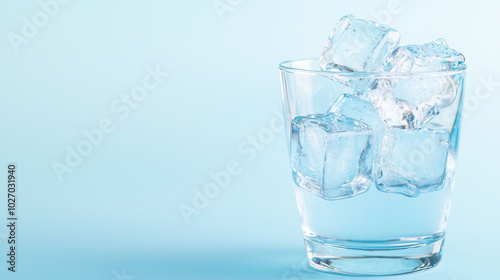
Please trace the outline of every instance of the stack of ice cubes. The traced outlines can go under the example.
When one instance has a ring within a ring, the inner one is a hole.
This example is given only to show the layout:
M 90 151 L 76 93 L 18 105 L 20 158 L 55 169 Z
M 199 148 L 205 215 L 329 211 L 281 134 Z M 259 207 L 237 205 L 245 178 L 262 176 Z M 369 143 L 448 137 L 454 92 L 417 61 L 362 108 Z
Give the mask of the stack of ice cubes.
M 324 71 L 341 72 L 386 72 L 391 75 L 378 75 L 376 79 L 353 82 L 344 75 L 336 80 L 354 88 L 353 93 L 342 94 L 328 111 L 323 114 L 299 116 L 292 120 L 291 131 L 291 161 L 294 179 L 297 185 L 327 200 L 346 198 L 366 192 L 372 182 L 381 191 L 401 194 L 416 198 L 420 193 L 440 190 L 444 185 L 450 140 L 450 130 L 432 120 L 444 109 L 452 105 L 457 97 L 459 81 L 450 71 L 465 69 L 465 60 L 463 55 L 447 46 L 443 38 L 421 45 L 398 46 L 400 38 L 399 32 L 389 27 L 347 15 L 340 20 L 329 37 L 320 59 L 320 66 Z M 408 73 L 422 73 L 409 79 Z

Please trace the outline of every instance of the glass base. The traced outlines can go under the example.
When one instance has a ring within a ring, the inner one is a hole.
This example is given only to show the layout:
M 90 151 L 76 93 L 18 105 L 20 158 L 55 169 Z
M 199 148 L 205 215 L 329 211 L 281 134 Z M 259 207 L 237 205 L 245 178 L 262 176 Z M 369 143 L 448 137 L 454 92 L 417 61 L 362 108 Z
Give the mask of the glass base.
M 426 270 L 435 266 L 440 262 L 442 247 L 444 243 L 444 236 L 437 237 L 417 238 L 414 240 L 396 240 L 371 242 L 349 241 L 341 240 L 343 241 L 324 243 L 305 238 L 306 247 L 310 265 L 314 268 L 326 272 L 353 275 L 375 276 L 390 275 L 396 275 L 416 272 Z

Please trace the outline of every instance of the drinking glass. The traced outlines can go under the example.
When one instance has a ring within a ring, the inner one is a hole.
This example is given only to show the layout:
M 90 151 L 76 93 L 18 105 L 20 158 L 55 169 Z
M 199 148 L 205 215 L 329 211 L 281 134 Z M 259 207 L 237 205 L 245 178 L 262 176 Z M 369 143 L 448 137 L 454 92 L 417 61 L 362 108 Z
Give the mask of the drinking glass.
M 463 86 L 466 69 L 418 73 L 338 72 L 320 71 L 317 60 L 305 59 L 280 63 L 283 104 L 288 147 L 295 193 L 310 265 L 317 269 L 336 273 L 356 275 L 395 275 L 424 270 L 436 266 L 441 260 L 452 193 L 459 136 Z M 384 85 L 388 85 L 378 98 L 371 98 L 366 93 Z M 442 93 L 434 91 L 438 87 Z

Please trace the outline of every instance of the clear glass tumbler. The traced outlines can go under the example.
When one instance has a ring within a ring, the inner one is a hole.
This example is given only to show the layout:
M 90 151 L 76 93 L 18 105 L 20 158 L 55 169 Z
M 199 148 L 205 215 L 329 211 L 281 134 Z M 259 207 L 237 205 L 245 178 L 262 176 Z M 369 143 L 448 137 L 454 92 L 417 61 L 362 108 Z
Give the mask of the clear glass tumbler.
M 441 259 L 453 187 L 460 126 L 461 102 L 466 69 L 447 71 L 418 73 L 324 72 L 319 69 L 316 59 L 283 62 L 280 66 L 285 124 L 294 186 L 308 258 L 313 267 L 324 271 L 356 275 L 393 275 L 425 270 L 438 264 Z

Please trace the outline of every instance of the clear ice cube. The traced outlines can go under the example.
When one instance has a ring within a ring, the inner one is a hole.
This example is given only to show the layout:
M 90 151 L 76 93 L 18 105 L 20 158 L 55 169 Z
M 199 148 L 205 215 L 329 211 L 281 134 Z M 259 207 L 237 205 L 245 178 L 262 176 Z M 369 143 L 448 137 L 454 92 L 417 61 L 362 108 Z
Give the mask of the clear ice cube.
M 387 72 L 407 73 L 440 71 L 443 73 L 432 73 L 415 76 L 403 76 L 389 80 L 381 78 L 375 81 L 364 95 L 371 102 L 383 120 L 390 126 L 401 128 L 420 128 L 430 121 L 444 109 L 452 104 L 455 100 L 460 87 L 458 75 L 441 71 L 465 69 L 464 56 L 448 47 L 443 38 L 423 45 L 401 46 L 396 49 L 379 70 Z
M 362 96 L 368 100 L 369 100 L 381 119 L 388 125 L 392 127 L 407 129 L 414 127 L 415 118 L 412 105 L 403 99 L 393 96 L 392 91 L 393 90 L 392 81 L 385 79 L 378 79 L 373 84 Z
M 381 66 L 379 70 L 386 72 L 419 72 L 440 71 L 444 71 L 462 69 L 465 67 L 465 59 L 462 54 L 449 47 L 444 39 L 440 38 L 436 40 L 422 45 L 413 45 L 401 46 L 395 49 L 394 51 Z
M 372 168 L 372 131 L 368 125 L 345 116 L 331 113 L 295 117 L 292 122 L 291 147 L 291 162 L 294 181 L 299 186 L 327 200 L 351 197 L 367 191 L 369 187 Z
M 374 22 L 358 19 L 351 15 L 347 15 L 340 19 L 328 39 L 320 59 L 320 67 L 325 71 L 373 71 L 377 69 L 394 50 L 398 45 L 400 37 L 399 33 L 395 30 L 387 26 L 378 24 Z
M 329 112 L 344 115 L 353 119 L 358 120 L 369 125 L 373 129 L 383 124 L 377 112 L 370 102 L 362 99 L 351 94 L 342 94 L 336 101 L 333 106 L 329 110 Z
M 380 151 L 376 156 L 374 164 L 375 181 L 378 189 L 384 192 L 399 193 L 411 197 L 415 197 L 424 192 L 428 192 L 440 190 L 444 185 L 449 145 L 450 132 L 444 127 L 438 124 L 430 123 L 424 127 L 410 130 L 393 128 L 387 129 L 384 136 L 382 138 Z
M 334 104 L 329 110 L 330 113 L 334 113 L 344 115 L 351 118 L 362 122 L 370 126 L 372 130 L 373 134 L 372 141 L 372 152 L 375 157 L 378 154 L 382 136 L 384 135 L 386 126 L 379 116 L 377 112 L 370 102 L 369 102 L 351 94 L 343 94 L 338 98 Z

